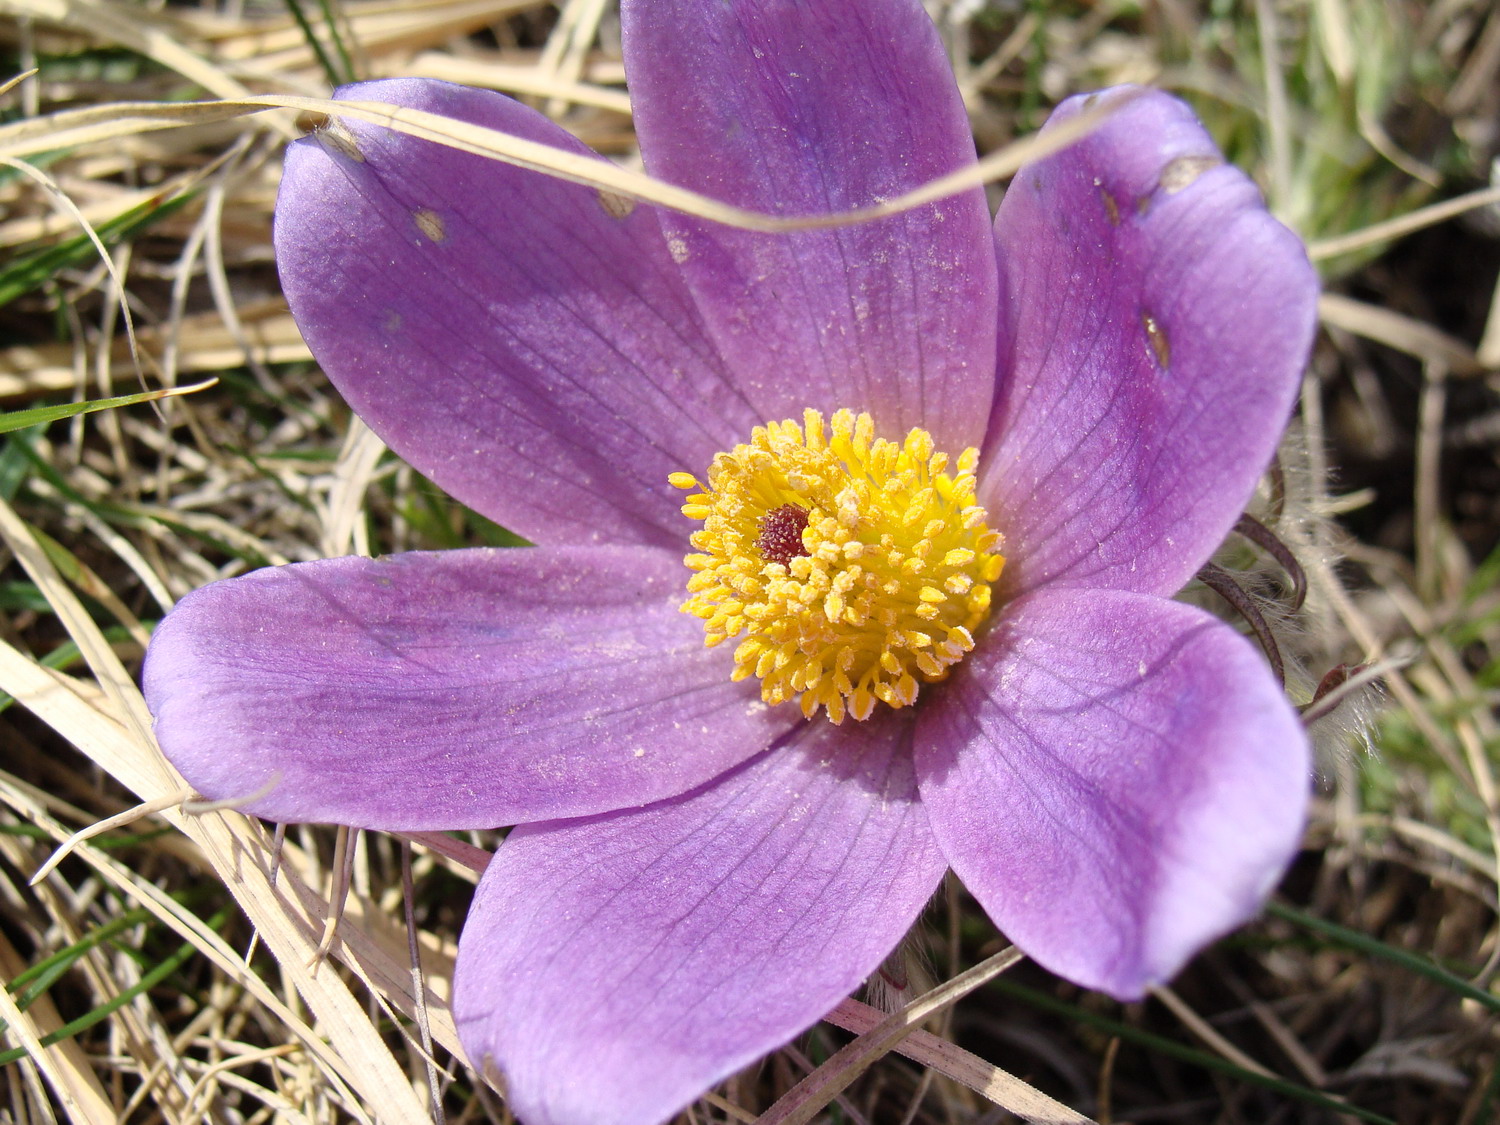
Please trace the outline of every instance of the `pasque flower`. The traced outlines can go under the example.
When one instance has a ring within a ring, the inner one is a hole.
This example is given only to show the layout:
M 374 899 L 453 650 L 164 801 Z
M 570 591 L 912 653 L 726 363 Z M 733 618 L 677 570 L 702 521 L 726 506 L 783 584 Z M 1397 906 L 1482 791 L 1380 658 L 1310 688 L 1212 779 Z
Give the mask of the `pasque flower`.
M 290 304 L 314 353 L 355 410 L 422 473 L 537 546 L 336 559 L 261 571 L 196 591 L 163 622 L 148 654 L 145 683 L 163 749 L 199 791 L 268 818 L 411 831 L 515 825 L 482 878 L 460 945 L 453 1008 L 472 1062 L 494 1061 L 525 1123 L 653 1122 L 816 1021 L 888 955 L 951 867 L 1004 933 L 1039 963 L 1083 985 L 1132 999 L 1258 907 L 1298 845 L 1310 768 L 1300 722 L 1252 646 L 1228 626 L 1172 598 L 1234 525 L 1286 422 L 1314 326 L 1315 280 L 1301 249 L 1178 100 L 1145 92 L 1082 141 L 1019 172 L 992 225 L 979 189 L 882 221 L 794 235 L 753 234 L 658 210 L 356 122 L 292 145 L 276 214 L 277 258 Z M 896 195 L 975 159 L 965 113 L 939 43 L 917 0 L 624 0 L 622 41 L 647 170 L 736 204 L 789 215 L 842 211 Z M 583 146 L 533 111 L 498 94 L 403 79 L 352 86 L 343 96 L 423 108 L 581 153 Z

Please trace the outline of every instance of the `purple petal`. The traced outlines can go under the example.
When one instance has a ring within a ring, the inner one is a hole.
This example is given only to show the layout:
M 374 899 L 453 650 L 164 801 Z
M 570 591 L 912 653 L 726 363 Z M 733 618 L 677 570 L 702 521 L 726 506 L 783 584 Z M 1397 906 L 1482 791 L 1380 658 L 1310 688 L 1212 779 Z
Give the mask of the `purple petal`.
M 361 159 L 318 134 L 291 145 L 277 206 L 275 235 L 282 281 L 295 316 L 314 354 L 352 406 L 396 451 L 459 499 L 534 541 L 683 542 L 680 494 L 666 483 L 671 471 L 703 472 L 711 458 L 766 420 L 728 381 L 669 256 L 655 214 L 640 206 L 622 218 L 598 192 L 349 119 L 344 122 Z M 342 97 L 389 102 L 454 117 L 576 152 L 588 150 L 537 113 L 497 93 L 414 79 L 366 83 L 339 91 Z
M 490 1060 L 504 1072 L 512 1109 L 528 1125 L 571 1125 L 582 1122 L 648 1125 L 665 1119 L 715 1082 L 784 1043 L 815 1022 L 876 968 L 905 932 L 940 881 L 945 866 L 916 797 L 910 762 L 910 720 L 888 711 L 865 723 L 809 722 L 785 745 L 705 788 L 643 810 L 518 829 L 503 844 L 482 880 L 459 946 L 453 1005 L 462 1043 L 475 1066 Z
M 622 9 L 623 44 L 643 156 L 651 173 L 742 206 L 790 216 L 842 211 L 882 201 L 975 161 L 972 134 L 937 33 L 917 0 L 861 0 L 860 4 L 751 0 L 731 4 L 684 0 L 627 0 Z M 911 426 L 924 425 L 954 455 L 981 438 L 993 391 L 997 293 L 983 192 L 978 189 L 882 222 L 794 235 L 757 235 L 673 214 L 663 224 L 717 342 L 743 384 L 754 388 L 776 417 L 795 415 L 805 406 L 868 410 L 883 434 L 899 437 Z
M 391 830 L 475 828 L 631 807 L 684 792 L 764 749 L 799 718 L 794 709 L 767 709 L 752 684 L 729 683 L 730 654 L 704 648 L 700 623 L 680 613 L 685 570 L 674 558 L 641 548 L 530 549 L 413 553 L 380 559 L 344 558 L 270 569 L 205 587 L 187 597 L 159 626 L 147 656 L 144 688 L 163 750 L 191 784 L 210 799 L 247 799 L 245 811 L 278 821 L 324 821 Z
M 1142 595 L 1108 591 L 1047 590 L 1016 602 L 920 718 L 916 767 L 933 828 L 956 872 L 1005 934 L 1038 962 L 1077 983 L 1130 1000 L 1172 975 L 1200 946 L 1254 915 L 1299 846 L 1310 781 L 1309 753 L 1300 722 L 1251 644 L 1228 627 L 1193 607 Z
M 1315 327 L 1317 281 L 1298 239 L 1266 212 L 1253 183 L 1223 160 L 1186 105 L 1162 93 L 1142 93 L 1077 145 L 1023 170 L 1005 195 L 995 227 L 1006 298 L 1002 366 L 1010 371 L 998 403 L 979 494 L 1008 541 L 1007 589 L 1018 593 L 1050 582 L 1171 594 L 1191 576 L 1232 527 L 1273 453 L 1293 402 Z M 1092 99 L 1076 97 L 1058 109 L 1052 122 L 1074 118 Z

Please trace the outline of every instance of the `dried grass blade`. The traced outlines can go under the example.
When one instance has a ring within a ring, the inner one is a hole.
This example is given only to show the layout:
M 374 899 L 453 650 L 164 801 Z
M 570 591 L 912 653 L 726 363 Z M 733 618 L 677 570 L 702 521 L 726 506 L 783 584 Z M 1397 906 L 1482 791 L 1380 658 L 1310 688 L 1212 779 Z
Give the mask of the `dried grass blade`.
M 423 111 L 376 102 L 342 101 L 286 95 L 266 95 L 225 101 L 180 104 L 120 103 L 107 107 L 69 111 L 0 128 L 0 156 L 17 157 L 136 133 L 232 119 L 276 107 L 361 120 L 411 136 L 746 230 L 770 233 L 839 227 L 891 216 L 1011 175 L 1023 165 L 1073 145 L 1133 99 L 1119 96 L 1041 134 L 1023 139 L 989 155 L 975 165 L 936 179 L 881 204 L 840 213 L 800 216 L 774 216 L 729 205 L 703 195 L 603 161 Z
M 1151 989 L 1151 994 L 1162 1003 L 1206 1046 L 1233 1064 L 1247 1071 L 1266 1077 L 1276 1077 L 1270 1070 L 1242 1051 L 1215 1029 L 1168 987 L 1160 986 Z
M 113 283 L 119 310 L 122 316 L 130 354 L 136 368 L 137 375 L 143 386 L 145 381 L 139 365 L 139 354 L 132 311 L 124 296 L 126 288 L 118 266 L 96 230 L 84 216 L 78 206 L 61 188 L 51 176 L 24 160 L 0 157 L 0 165 L 8 166 L 37 183 L 52 195 L 59 207 L 78 223 L 98 254 Z
M 101 38 L 150 58 L 222 98 L 242 97 L 248 92 L 247 88 L 220 68 L 186 48 L 157 24 L 155 14 L 133 7 L 127 10 L 95 0 L 0 0 L 0 12 L 67 27 Z
M 350 896 L 344 905 L 344 920 L 339 930 L 340 943 L 335 955 L 356 971 L 398 1011 L 414 1021 L 418 1018 L 418 1006 L 412 985 L 406 934 L 386 913 L 373 909 L 358 896 Z M 461 1059 L 465 1058 L 449 1005 L 455 949 L 451 944 L 443 946 L 425 945 L 423 952 L 425 990 L 423 1000 L 432 1039 Z M 290 888 L 302 909 L 315 920 L 328 912 L 328 902 L 299 878 Z
M 773 1105 L 759 1120 L 759 1125 L 805 1125 L 852 1082 L 882 1056 L 915 1031 L 924 1019 L 948 1006 L 1020 961 L 1024 955 L 1009 947 L 924 994 L 842 1048 Z
M 312 357 L 283 302 L 239 308 L 242 344 L 213 312 L 186 316 L 177 326 L 176 352 L 170 369 L 179 374 L 221 371 L 247 365 L 247 351 L 251 361 L 266 364 L 304 362 Z M 77 381 L 72 366 L 73 347 L 68 344 L 48 344 L 0 349 L 0 398 L 23 397 L 73 388 Z M 170 343 L 171 326 L 142 328 L 138 339 L 144 355 L 164 354 Z M 117 340 L 110 354 L 114 360 L 129 358 L 124 343 Z
M 0 499 L 0 534 L 60 619 L 116 711 L 115 721 L 135 728 L 143 739 L 149 739 L 150 719 L 134 682 L 107 640 L 58 572 L 27 526 L 7 503 Z M 138 785 L 130 785 L 147 800 L 181 788 L 181 779 L 174 780 L 158 752 L 147 782 L 148 794 Z
M 432 1061 L 433 1044 L 428 1010 L 425 1000 L 425 977 L 422 966 L 418 923 L 415 914 L 411 843 L 403 840 L 400 847 L 401 883 L 404 919 L 407 933 L 412 989 L 415 1005 L 416 1023 L 424 1056 L 434 1120 L 439 1125 L 443 1125 L 445 1118 L 436 1064 Z
M 0 986 L 0 1018 L 9 1037 L 25 1050 L 40 1070 L 73 1122 L 113 1125 L 118 1119 L 118 1115 L 92 1068 L 87 1056 L 75 1039 L 70 1038 L 49 1046 L 43 1045 L 42 1038 L 62 1027 L 62 1020 L 44 995 L 22 1012 L 7 988 Z M 0 965 L 4 965 L 7 979 L 13 976 L 19 957 L 0 934 Z
M 306 967 L 316 949 L 318 932 L 310 918 L 293 916 L 286 910 L 288 884 L 322 902 L 290 872 L 282 872 L 282 893 L 271 886 L 269 853 L 262 829 L 253 823 L 223 815 L 185 817 L 169 812 L 163 814 L 201 847 L 319 1021 L 332 1049 L 325 1060 L 338 1068 L 365 1105 L 382 1107 L 394 1122 L 422 1120 L 426 1109 L 359 1003 L 335 973 L 315 974 Z M 0 689 L 5 690 L 146 801 L 176 790 L 184 784 L 166 764 L 142 727 L 134 732 L 69 686 L 69 678 L 42 668 L 7 645 L 0 645 Z M 145 706 L 127 677 L 134 705 L 120 704 L 128 713 Z M 0 532 L 15 515 L 0 505 Z
M 1316 241 L 1308 245 L 1308 255 L 1314 261 L 1321 261 L 1401 237 L 1474 210 L 1500 204 L 1500 186 L 1473 191 L 1343 235 Z
M 483 872 L 492 856 L 490 852 L 443 833 L 431 832 L 394 833 L 399 838 L 411 840 L 476 874 Z
M 348 1067 L 324 1038 L 294 1013 L 220 936 L 154 884 L 142 878 L 100 850 L 85 844 L 77 852 L 105 879 L 188 942 L 232 980 L 239 982 L 326 1066 L 328 1079 L 339 1086 L 343 1097 L 349 1098 Z M 75 696 L 60 673 L 54 678 L 60 694 L 41 693 L 27 706 L 83 750 L 104 740 L 102 730 L 81 716 L 66 702 L 66 697 Z M 27 659 L 0 641 L 0 683 L 23 684 L 31 675 Z M 30 819 L 60 840 L 68 833 L 39 807 L 29 811 Z M 125 737 L 117 728 L 116 737 Z
M 143 803 L 116 815 L 97 822 L 69 836 L 37 870 L 28 882 L 29 886 L 34 886 L 43 880 L 77 847 L 86 841 L 120 826 L 132 823 L 136 820 L 178 805 L 192 794 L 193 790 L 187 786 L 175 793 L 166 795 Z
M 374 479 L 380 459 L 387 449 L 384 442 L 358 417 L 351 420 L 345 440 L 334 467 L 334 482 L 330 490 L 324 519 L 323 552 L 330 557 L 351 553 L 351 544 L 355 553 L 368 554 L 368 542 L 355 544 L 356 534 L 361 528 L 364 516 L 364 496 Z
M 14 76 L 0 84 L 0 98 L 8 94 L 26 80 L 35 77 L 39 72 L 38 68 L 33 67 Z
M 944 1039 L 919 1029 L 896 1045 L 893 1050 L 975 1091 L 993 1103 L 1028 1121 L 1050 1125 L 1097 1125 L 1093 1120 L 1055 1100 L 1018 1078 Z M 885 1013 L 853 999 L 846 999 L 824 1020 L 857 1035 L 865 1035 L 887 1018 Z
M 1353 78 L 1355 70 L 1355 53 L 1353 45 L 1353 35 L 1349 25 L 1349 15 L 1345 0 L 1315 0 L 1314 11 L 1322 51 L 1338 83 L 1342 86 L 1347 86 Z
M 1393 311 L 1336 294 L 1326 293 L 1319 298 L 1319 312 L 1323 322 L 1423 359 L 1445 363 L 1453 374 L 1470 375 L 1479 373 L 1481 369 L 1474 352 L 1466 343 L 1426 323 Z
M 392 53 L 402 56 L 415 49 L 434 47 L 493 25 L 522 10 L 538 8 L 540 0 L 443 0 L 437 4 L 419 3 L 396 5 L 373 4 L 356 11 L 353 5 L 341 5 L 350 27 L 348 35 L 366 55 L 377 56 Z M 217 52 L 223 58 L 251 62 L 260 73 L 282 73 L 310 68 L 316 55 L 299 29 L 289 20 L 251 34 L 225 39 Z M 199 22 L 195 12 L 187 11 L 181 18 Z
M 189 103 L 122 102 L 61 111 L 38 117 L 22 119 L 0 127 L 0 156 L 19 158 L 161 130 L 220 122 L 264 111 L 266 106 L 241 102 L 210 101 Z
M 427 51 L 402 67 L 403 74 L 419 77 L 430 77 L 472 86 L 491 88 L 513 94 L 559 98 L 569 103 L 610 110 L 627 115 L 632 111 L 627 92 L 587 83 L 565 80 L 531 67 L 495 61 L 484 61 Z

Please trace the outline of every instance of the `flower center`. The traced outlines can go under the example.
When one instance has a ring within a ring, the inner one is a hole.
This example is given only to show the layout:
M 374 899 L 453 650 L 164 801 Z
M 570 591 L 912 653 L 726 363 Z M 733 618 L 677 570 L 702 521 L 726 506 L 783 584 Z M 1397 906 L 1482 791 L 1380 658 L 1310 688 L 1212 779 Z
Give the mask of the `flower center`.
M 949 461 L 925 430 L 913 429 L 902 443 L 875 438 L 871 416 L 840 409 L 828 420 L 809 408 L 801 426 L 790 420 L 755 428 L 749 442 L 714 457 L 704 484 L 690 473 L 672 473 L 673 485 L 694 491 L 681 510 L 704 525 L 692 534 L 686 611 L 704 620 L 707 646 L 745 634 L 735 650 L 733 679 L 759 676 L 765 702 L 775 704 L 798 697 L 806 717 L 823 707 L 832 721 L 868 718 L 878 700 L 898 709 L 916 701 L 920 682 L 937 682 L 974 647 L 974 634 L 990 612 L 991 588 L 1003 569 L 1002 537 L 986 525 L 987 512 L 975 502 L 976 449 L 966 449 L 948 473 Z

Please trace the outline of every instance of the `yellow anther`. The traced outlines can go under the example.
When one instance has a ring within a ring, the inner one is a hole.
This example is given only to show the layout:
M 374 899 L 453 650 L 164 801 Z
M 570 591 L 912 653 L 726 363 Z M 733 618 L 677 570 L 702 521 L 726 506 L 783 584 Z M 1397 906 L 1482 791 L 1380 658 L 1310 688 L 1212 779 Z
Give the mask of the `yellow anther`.
M 804 716 L 823 708 L 832 722 L 868 719 L 878 701 L 897 708 L 915 703 L 922 682 L 938 682 L 974 645 L 973 636 L 989 615 L 992 586 L 1003 568 L 1002 538 L 986 525 L 987 515 L 975 502 L 976 449 L 966 449 L 954 460 L 936 450 L 930 433 L 914 428 L 901 443 L 876 437 L 871 416 L 840 409 L 829 418 L 807 409 L 800 424 L 789 419 L 754 429 L 749 441 L 715 457 L 704 480 L 684 471 L 669 475 L 673 486 L 694 492 L 683 504 L 683 513 L 704 523 L 690 538 L 688 597 L 682 609 L 704 620 L 707 645 L 742 636 L 735 649 L 732 678 L 759 677 L 767 704 L 797 699 Z

